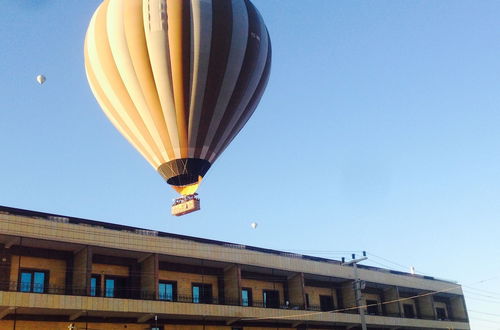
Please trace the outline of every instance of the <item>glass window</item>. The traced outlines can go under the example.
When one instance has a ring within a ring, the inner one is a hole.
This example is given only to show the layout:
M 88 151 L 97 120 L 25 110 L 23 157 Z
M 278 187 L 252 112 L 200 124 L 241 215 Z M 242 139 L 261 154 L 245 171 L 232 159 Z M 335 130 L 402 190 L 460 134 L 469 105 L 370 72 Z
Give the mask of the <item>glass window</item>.
M 193 303 L 205 303 L 207 304 L 212 303 L 212 286 L 209 284 L 193 284 L 192 287 L 192 295 Z
M 92 275 L 91 279 L 90 288 L 90 295 L 93 296 L 100 296 L 100 276 L 98 275 Z
M 276 290 L 263 290 L 263 299 L 264 307 L 267 308 L 279 308 L 279 292 Z
M 42 293 L 44 292 L 45 280 L 45 273 L 43 272 L 34 272 L 33 291 L 33 292 L 38 293 Z
M 20 276 L 19 291 L 24 292 L 44 293 L 46 290 L 46 284 L 45 286 L 46 278 L 46 272 L 42 271 L 25 270 L 21 270 Z
M 91 278 L 91 282 L 90 295 L 92 296 L 96 296 L 97 290 L 97 279 L 94 277 Z
M 409 318 L 413 318 L 415 317 L 414 308 L 412 304 L 403 304 L 403 307 L 404 317 Z
M 159 299 L 162 300 L 171 301 L 175 301 L 177 300 L 176 293 L 176 282 L 160 282 L 159 285 Z
M 244 289 L 242 291 L 242 305 L 245 306 L 249 306 L 248 295 L 248 290 Z
M 193 301 L 193 303 L 199 303 L 200 301 L 200 287 L 195 285 L 194 285 L 192 289 Z
M 377 315 L 379 311 L 378 308 L 378 301 L 374 300 L 368 300 L 366 301 L 367 309 L 367 313 L 370 315 Z
M 320 307 L 321 311 L 332 311 L 334 308 L 333 300 L 332 296 L 322 295 L 320 295 Z
M 115 280 L 113 279 L 106 279 L 105 282 L 105 297 L 114 297 L 115 295 Z
M 20 289 L 21 292 L 31 292 L 32 273 L 30 272 L 24 272 L 24 270 L 21 274 Z
M 438 320 L 446 320 L 447 318 L 447 314 L 445 308 L 437 307 L 436 310 L 436 315 Z
M 242 288 L 242 306 L 252 306 L 252 290 L 249 288 Z

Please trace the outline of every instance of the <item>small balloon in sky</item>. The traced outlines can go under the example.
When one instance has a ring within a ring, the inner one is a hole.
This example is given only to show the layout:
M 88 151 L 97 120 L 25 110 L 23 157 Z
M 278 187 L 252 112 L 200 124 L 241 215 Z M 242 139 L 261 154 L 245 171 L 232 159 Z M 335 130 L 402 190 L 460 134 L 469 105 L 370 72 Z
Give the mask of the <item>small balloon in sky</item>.
M 252 228 L 255 229 L 257 228 L 258 224 L 256 222 L 252 222 L 251 225 Z
M 43 75 L 38 75 L 36 78 L 37 82 L 41 85 L 46 81 L 46 77 Z

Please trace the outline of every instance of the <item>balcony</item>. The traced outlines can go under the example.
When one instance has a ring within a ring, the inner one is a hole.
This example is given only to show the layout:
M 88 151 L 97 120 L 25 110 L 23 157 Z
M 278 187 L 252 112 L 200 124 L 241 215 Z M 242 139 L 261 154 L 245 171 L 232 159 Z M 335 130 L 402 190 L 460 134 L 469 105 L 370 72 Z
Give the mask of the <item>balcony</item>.
M 228 306 L 172 302 L 149 301 L 129 299 L 59 295 L 11 292 L 0 292 L 0 309 L 15 308 L 18 315 L 29 314 L 32 319 L 44 319 L 46 314 L 57 311 L 58 315 L 66 317 L 69 321 L 85 315 L 89 317 L 119 317 L 136 318 L 136 322 L 144 322 L 150 319 L 153 315 L 157 315 L 159 320 L 171 318 L 172 314 L 177 318 L 194 319 L 204 315 L 204 319 L 227 324 L 248 322 L 266 324 L 270 322 L 287 326 L 297 326 L 304 323 L 311 325 L 358 325 L 360 320 L 358 315 L 343 313 L 324 313 L 312 314 L 301 311 L 259 308 L 250 308 L 238 306 Z M 367 322 L 373 326 L 384 326 L 388 324 L 398 327 L 418 327 L 422 329 L 447 329 L 466 330 L 470 329 L 467 323 L 435 321 L 427 321 L 397 318 L 391 318 L 376 316 L 367 316 Z
M 298 325 L 304 323 L 322 325 L 334 324 L 343 325 L 355 325 L 360 323 L 359 315 L 352 311 L 344 313 L 321 312 L 321 306 L 309 306 L 307 310 L 319 313 L 304 312 L 304 306 L 281 304 L 276 308 L 264 308 L 264 303 L 260 301 L 253 302 L 252 306 L 244 307 L 237 301 L 224 301 L 215 297 L 208 302 L 202 303 L 194 303 L 192 295 L 179 294 L 171 301 L 155 299 L 151 293 L 143 290 L 124 290 L 119 293 L 120 298 L 106 297 L 98 297 L 82 294 L 82 292 L 70 293 L 67 287 L 46 286 L 43 293 L 19 292 L 19 282 L 2 282 L 0 296 L 0 309 L 5 310 L 9 308 L 18 310 L 18 314 L 40 315 L 43 319 L 44 313 L 56 311 L 71 320 L 75 315 L 79 317 L 85 314 L 96 317 L 120 316 L 133 317 L 138 320 L 148 320 L 151 315 L 167 318 L 173 314 L 178 318 L 194 318 L 202 315 L 211 320 L 229 323 L 251 321 L 255 323 L 263 323 L 271 321 L 288 325 L 294 324 Z M 468 324 L 463 322 L 410 319 L 392 316 L 377 316 L 367 315 L 367 322 L 375 326 L 392 325 L 400 327 L 414 327 L 434 329 L 470 329 Z

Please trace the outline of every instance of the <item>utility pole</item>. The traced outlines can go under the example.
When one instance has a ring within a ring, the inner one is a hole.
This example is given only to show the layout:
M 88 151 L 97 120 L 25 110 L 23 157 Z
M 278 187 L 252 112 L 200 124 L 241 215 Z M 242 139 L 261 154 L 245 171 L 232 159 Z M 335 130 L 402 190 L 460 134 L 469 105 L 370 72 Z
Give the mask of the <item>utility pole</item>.
M 352 260 L 348 262 L 345 262 L 345 258 L 342 258 L 341 266 L 348 266 L 353 265 L 354 276 L 354 280 L 353 287 L 355 291 L 355 295 L 356 305 L 358 308 L 362 329 L 363 330 L 367 330 L 364 308 L 362 302 L 362 295 L 361 290 L 365 288 L 365 281 L 360 280 L 357 267 L 357 263 L 368 259 L 364 250 L 363 252 L 363 257 L 356 259 L 354 254 L 352 254 Z

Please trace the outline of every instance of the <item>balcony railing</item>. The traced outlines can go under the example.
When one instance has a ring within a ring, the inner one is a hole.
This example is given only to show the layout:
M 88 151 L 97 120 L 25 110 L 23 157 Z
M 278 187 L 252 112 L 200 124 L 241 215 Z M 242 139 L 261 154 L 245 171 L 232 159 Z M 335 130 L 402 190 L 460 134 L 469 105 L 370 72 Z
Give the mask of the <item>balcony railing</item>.
M 92 294 L 87 289 L 64 286 L 45 285 L 34 288 L 15 281 L 0 281 L 0 291 L 8 291 L 41 294 L 71 295 L 78 296 L 89 296 L 107 298 L 136 299 L 145 300 L 153 300 L 169 302 L 209 304 L 237 306 L 281 309 L 298 310 L 321 311 L 328 312 L 323 306 L 317 305 L 309 305 L 307 306 L 287 303 L 273 304 L 266 303 L 263 301 L 254 301 L 249 305 L 244 305 L 238 300 L 219 299 L 219 297 L 201 296 L 194 298 L 191 293 L 183 292 L 167 299 L 156 297 L 155 293 L 149 290 L 145 290 L 134 288 L 114 288 L 111 295 L 106 290 L 102 291 L 98 289 L 94 292 L 97 294 Z M 393 317 L 403 318 L 405 317 L 397 313 L 379 313 L 378 316 Z M 456 318 L 450 318 L 446 321 L 468 322 L 468 319 Z M 351 309 L 340 312 L 351 314 L 358 314 L 358 309 Z M 414 316 L 418 319 L 423 319 L 436 320 L 428 317 Z

